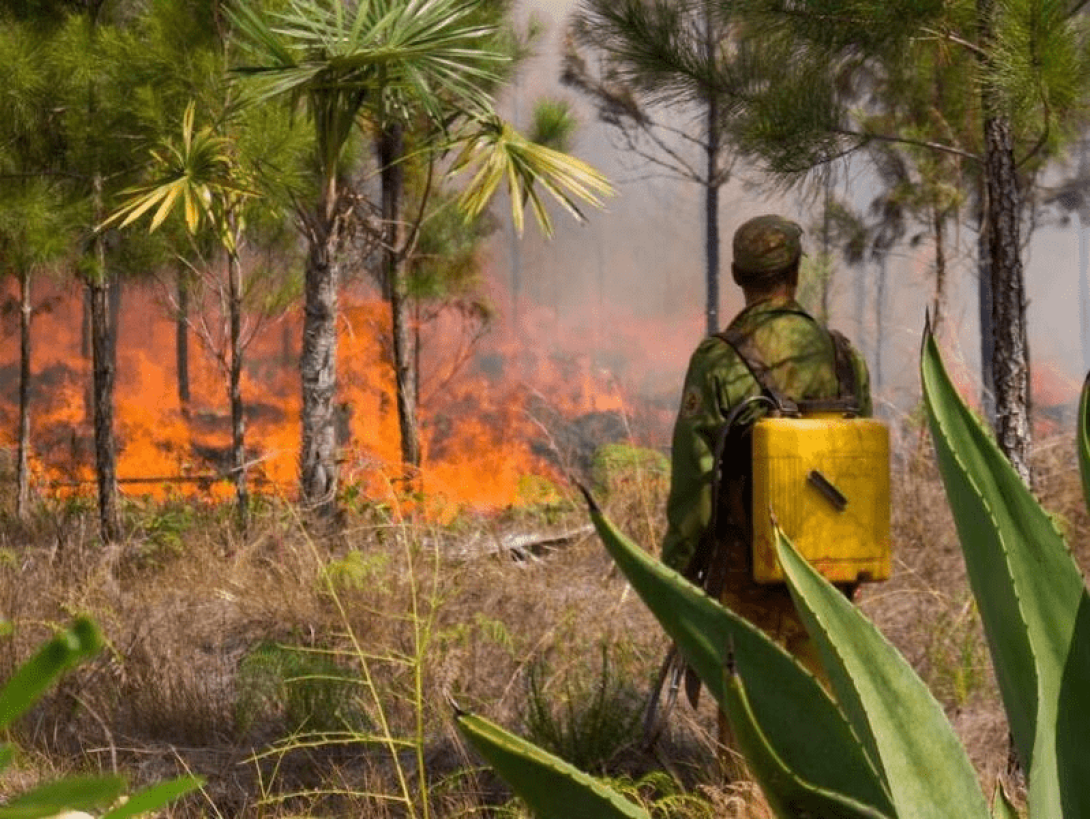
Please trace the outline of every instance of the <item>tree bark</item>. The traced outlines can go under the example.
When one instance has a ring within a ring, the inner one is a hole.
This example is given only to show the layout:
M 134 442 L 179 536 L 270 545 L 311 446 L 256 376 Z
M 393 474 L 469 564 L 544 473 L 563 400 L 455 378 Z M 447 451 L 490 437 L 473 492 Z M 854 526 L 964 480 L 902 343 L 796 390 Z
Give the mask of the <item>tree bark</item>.
M 189 328 L 188 323 L 189 301 L 189 287 L 188 272 L 180 265 L 176 272 L 176 285 L 177 313 L 175 321 L 177 390 L 180 408 L 184 417 L 189 418 L 191 397 L 189 371 Z
M 404 172 L 401 164 L 404 158 L 404 137 L 402 125 L 395 123 L 385 128 L 378 137 L 377 151 L 381 170 L 381 190 L 383 230 L 383 248 L 382 252 L 384 277 L 388 285 L 391 310 L 396 399 L 399 424 L 401 457 L 403 465 L 415 469 L 421 465 L 421 452 L 417 411 L 417 383 L 413 340 L 406 289 L 404 234 L 401 210 L 404 191 Z
M 309 243 L 304 282 L 304 320 L 300 367 L 302 390 L 302 429 L 300 462 L 302 495 L 307 506 L 322 514 L 331 514 L 335 509 L 338 476 L 335 416 L 337 345 L 336 321 L 338 310 L 339 264 L 336 258 L 339 247 L 339 219 L 336 210 L 336 192 L 334 183 L 330 182 L 323 202 L 306 222 Z
M 946 300 L 946 259 L 945 236 L 945 221 L 942 213 L 938 207 L 934 208 L 932 224 L 935 242 L 935 277 L 932 307 L 932 329 L 936 336 L 940 335 L 944 317 Z
M 719 208 L 720 174 L 719 163 L 722 138 L 719 119 L 718 99 L 714 89 L 708 88 L 704 99 L 706 120 L 705 235 L 706 331 L 709 336 L 719 331 L 719 279 L 720 265 Z M 704 37 L 705 59 L 711 64 L 717 46 L 713 22 L 708 3 L 704 5 Z
M 997 443 L 1027 484 L 1031 482 L 1030 460 L 1031 431 L 1028 407 L 1029 392 L 1025 294 L 1020 242 L 1020 193 L 1013 147 L 1013 134 L 1009 117 L 1003 113 L 989 75 L 993 66 L 985 59 L 982 95 L 987 234 L 992 296 L 992 324 L 994 343 L 993 373 L 995 394 L 995 427 Z M 991 0 L 977 0 L 984 53 L 989 53 L 992 39 L 994 9 Z
M 98 496 L 100 535 L 106 543 L 115 541 L 121 535 L 117 501 L 116 444 L 114 433 L 114 367 L 113 334 L 110 325 L 110 284 L 106 269 L 104 244 L 101 236 L 96 233 L 92 241 L 92 249 L 94 269 L 87 282 L 89 294 L 93 377 L 92 381 L 95 459 Z M 99 174 L 93 179 L 93 194 L 96 222 L 101 221 L 102 180 Z
M 879 265 L 878 278 L 876 286 L 876 319 L 874 352 L 875 366 L 872 391 L 876 393 L 881 391 L 884 385 L 883 354 L 886 346 L 885 339 L 885 326 L 884 322 L 888 271 L 888 253 L 883 252 Z
M 237 251 L 230 251 L 228 255 L 228 290 L 230 331 L 229 398 L 232 426 L 232 471 L 236 494 L 237 511 L 239 523 L 244 527 L 248 521 L 248 493 L 245 463 L 245 428 L 244 409 L 241 394 L 241 377 L 243 358 L 241 342 L 242 281 L 241 266 Z M 231 230 L 238 236 L 232 219 Z
M 982 390 L 982 405 L 985 419 L 995 428 L 994 347 L 992 283 L 988 232 L 986 223 L 982 214 L 978 240 L 978 309 L 980 329 L 981 368 Z
M 31 327 L 31 279 L 29 269 L 25 266 L 19 271 L 20 285 L 20 358 L 19 409 L 16 474 L 16 513 L 18 518 L 25 521 L 29 514 L 30 489 L 29 484 L 30 415 L 29 400 L 30 395 Z

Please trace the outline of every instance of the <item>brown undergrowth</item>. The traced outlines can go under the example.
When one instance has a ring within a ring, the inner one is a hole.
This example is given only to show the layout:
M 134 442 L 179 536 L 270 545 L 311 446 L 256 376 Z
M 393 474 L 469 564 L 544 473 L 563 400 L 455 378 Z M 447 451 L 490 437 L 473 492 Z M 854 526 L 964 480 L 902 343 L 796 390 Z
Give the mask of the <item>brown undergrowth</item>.
M 137 785 L 189 771 L 206 777 L 205 791 L 173 809 L 184 816 L 521 816 L 505 787 L 467 751 L 450 725 L 451 703 L 480 712 L 616 781 L 665 816 L 763 816 L 759 798 L 747 783 L 721 784 L 714 770 L 715 715 L 706 697 L 698 712 L 680 702 L 655 750 L 641 747 L 640 711 L 667 645 L 661 631 L 588 531 L 586 513 L 572 491 L 552 503 L 486 517 L 467 514 L 442 527 L 398 517 L 388 509 L 356 503 L 332 531 L 305 527 L 291 503 L 260 499 L 248 533 L 237 532 L 228 509 L 185 502 L 127 502 L 123 542 L 105 548 L 95 538 L 93 510 L 83 502 L 42 502 L 28 523 L 5 516 L 0 531 L 0 616 L 14 624 L 14 635 L 0 640 L 0 676 L 6 676 L 56 626 L 78 612 L 94 616 L 108 640 L 108 650 L 69 676 L 17 729 L 21 758 L 0 789 L 7 794 L 57 770 L 121 770 Z M 952 525 L 926 439 L 907 421 L 895 433 L 895 577 L 864 590 L 860 604 L 915 666 L 947 709 L 984 781 L 991 782 L 1006 762 L 1006 728 Z M 611 517 L 645 545 L 660 538 L 667 479 L 661 458 L 613 452 L 618 457 L 593 476 Z M 1090 565 L 1090 534 L 1070 437 L 1041 441 L 1034 458 L 1039 494 L 1062 526 L 1082 565 Z

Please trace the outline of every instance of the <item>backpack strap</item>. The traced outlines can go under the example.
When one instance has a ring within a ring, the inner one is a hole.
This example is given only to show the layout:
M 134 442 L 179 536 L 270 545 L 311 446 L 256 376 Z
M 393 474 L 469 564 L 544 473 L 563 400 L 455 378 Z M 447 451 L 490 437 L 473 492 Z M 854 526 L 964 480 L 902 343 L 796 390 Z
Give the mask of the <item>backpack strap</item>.
M 790 415 L 811 412 L 839 412 L 859 414 L 858 385 L 852 358 L 852 348 L 848 339 L 840 331 L 828 330 L 834 350 L 834 370 L 838 383 L 839 394 L 835 398 L 794 400 L 783 394 L 774 384 L 769 367 L 764 363 L 751 335 L 744 334 L 735 328 L 729 328 L 715 335 L 733 348 L 764 393 L 774 401 L 783 414 Z M 798 313 L 813 320 L 807 313 Z
M 781 392 L 772 381 L 770 369 L 763 361 L 751 335 L 744 334 L 735 328 L 729 328 L 715 335 L 731 346 L 747 368 L 764 393 L 768 395 L 785 414 L 798 414 L 797 404 Z

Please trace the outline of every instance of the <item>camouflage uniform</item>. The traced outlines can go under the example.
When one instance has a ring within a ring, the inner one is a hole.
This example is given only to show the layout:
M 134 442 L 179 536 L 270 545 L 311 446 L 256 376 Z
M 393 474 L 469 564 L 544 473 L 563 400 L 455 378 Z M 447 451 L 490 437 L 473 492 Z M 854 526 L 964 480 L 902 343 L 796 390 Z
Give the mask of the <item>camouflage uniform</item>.
M 691 357 L 673 435 L 671 488 L 667 504 L 668 527 L 661 554 L 666 564 L 683 573 L 712 520 L 712 477 L 716 439 L 732 409 L 746 398 L 760 394 L 760 387 L 733 347 L 716 335 L 703 340 Z M 805 312 L 797 302 L 785 297 L 773 297 L 750 305 L 736 317 L 730 326 L 751 339 L 773 383 L 783 394 L 796 400 L 834 398 L 839 394 L 833 342 L 828 331 Z M 731 548 L 723 600 L 731 608 L 759 626 L 811 666 L 805 635 L 784 585 L 756 585 L 749 570 L 749 531 L 741 536 L 745 550 Z M 861 357 L 853 349 L 851 353 L 861 414 L 872 414 L 867 368 Z M 741 254 L 736 238 L 735 265 Z M 769 247 L 757 248 L 769 257 Z

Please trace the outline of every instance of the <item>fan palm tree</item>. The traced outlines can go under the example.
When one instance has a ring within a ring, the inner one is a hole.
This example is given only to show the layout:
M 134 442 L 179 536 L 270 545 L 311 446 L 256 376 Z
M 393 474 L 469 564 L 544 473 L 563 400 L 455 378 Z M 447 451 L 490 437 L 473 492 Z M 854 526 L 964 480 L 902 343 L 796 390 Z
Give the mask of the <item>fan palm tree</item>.
M 405 265 L 413 237 L 402 216 L 401 167 L 406 160 L 405 129 L 425 126 L 436 136 L 427 150 L 463 147 L 454 169 L 474 168 L 461 201 L 468 214 L 479 213 L 502 182 L 508 184 L 516 226 L 522 226 L 522 210 L 528 201 L 547 232 L 550 226 L 536 185 L 543 187 L 578 216 L 577 198 L 594 203 L 609 189 L 603 176 L 576 159 L 520 138 L 496 116 L 488 90 L 497 84 L 508 56 L 493 46 L 497 25 L 484 19 L 485 3 L 462 0 L 368 0 L 347 6 L 338 0 L 292 0 L 284 12 L 265 16 L 244 0 L 234 7 L 232 19 L 250 47 L 256 64 L 240 70 L 260 80 L 258 100 L 284 99 L 304 104 L 315 129 L 315 147 L 321 185 L 316 202 L 299 216 L 309 245 L 305 276 L 305 313 L 301 370 L 303 399 L 301 477 L 304 499 L 318 507 L 331 510 L 337 485 L 333 415 L 336 384 L 336 325 L 339 267 L 337 253 L 353 200 L 339 173 L 347 146 L 358 125 L 366 124 L 375 135 L 375 153 L 381 171 L 383 232 L 383 279 L 391 303 L 402 460 L 412 467 L 420 461 L 404 289 Z
M 195 104 L 189 103 L 183 116 L 180 144 L 170 140 L 151 151 L 153 178 L 146 184 L 130 189 L 125 203 L 104 222 L 102 228 L 117 223 L 123 228 L 152 213 L 149 231 L 155 231 L 172 214 L 180 209 L 190 236 L 208 225 L 226 254 L 228 274 L 229 352 L 229 399 L 232 421 L 232 471 L 240 520 L 245 522 L 248 508 L 244 439 L 245 427 L 240 387 L 243 355 L 241 311 L 243 288 L 239 250 L 243 232 L 240 209 L 245 200 L 253 195 L 252 186 L 236 159 L 230 138 L 217 134 L 211 126 L 195 130 Z

